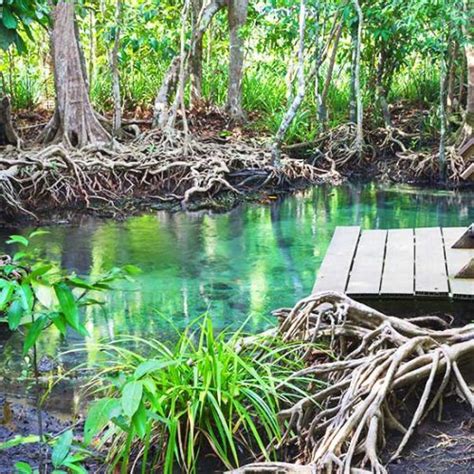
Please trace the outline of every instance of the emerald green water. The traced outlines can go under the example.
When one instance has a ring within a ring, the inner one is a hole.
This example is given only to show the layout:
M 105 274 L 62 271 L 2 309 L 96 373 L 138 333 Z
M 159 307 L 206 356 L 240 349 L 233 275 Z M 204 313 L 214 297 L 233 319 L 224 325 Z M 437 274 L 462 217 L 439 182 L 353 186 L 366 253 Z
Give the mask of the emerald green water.
M 101 338 L 113 338 L 124 333 L 166 339 L 171 335 L 170 325 L 164 316 L 171 318 L 176 325 L 181 326 L 208 310 L 218 328 L 237 328 L 248 317 L 248 330 L 257 331 L 271 324 L 270 310 L 290 305 L 309 293 L 335 227 L 339 225 L 360 225 L 364 228 L 396 228 L 428 226 L 465 226 L 474 220 L 474 193 L 461 193 L 420 190 L 412 188 L 383 188 L 371 184 L 313 188 L 282 200 L 263 204 L 246 204 L 226 214 L 157 212 L 120 221 L 83 218 L 78 225 L 56 225 L 48 228 L 50 235 L 38 237 L 36 241 L 43 254 L 82 275 L 97 275 L 114 266 L 130 263 L 138 266 L 144 271 L 132 285 L 105 296 L 105 308 L 88 309 L 84 316 L 90 336 L 84 341 L 72 332 L 64 341 L 53 328 L 40 342 L 40 351 L 52 355 L 78 342 L 84 342 L 89 349 L 86 355 L 91 363 L 96 357 L 93 343 Z M 2 367 L 9 370 L 15 367 L 15 355 L 20 353 L 21 337 L 4 333 L 2 337 Z M 10 233 L 27 233 L 30 229 L 2 228 L 0 233 L 2 243 Z

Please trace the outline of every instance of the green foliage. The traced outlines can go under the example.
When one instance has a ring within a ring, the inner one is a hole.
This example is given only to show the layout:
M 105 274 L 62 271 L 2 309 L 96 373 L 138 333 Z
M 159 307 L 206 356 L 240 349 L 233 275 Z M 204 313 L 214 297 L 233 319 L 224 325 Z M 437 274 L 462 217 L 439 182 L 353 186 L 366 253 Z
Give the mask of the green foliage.
M 102 369 L 95 375 L 89 385 L 95 394 L 103 396 L 91 405 L 85 424 L 85 443 L 89 444 L 99 434 L 100 446 L 112 446 L 107 457 L 113 467 L 122 462 L 122 472 L 127 472 L 127 466 L 132 452 L 141 458 L 142 472 L 150 472 L 149 460 L 151 454 L 165 473 L 172 473 L 178 464 L 182 470 L 194 472 L 199 454 L 205 455 L 211 452 L 228 468 L 238 465 L 242 455 L 270 459 L 272 454 L 267 448 L 269 440 L 279 440 L 281 435 L 277 414 L 281 407 L 290 404 L 305 394 L 306 379 L 302 377 L 290 380 L 290 376 L 303 365 L 297 358 L 292 356 L 296 349 L 290 344 L 275 341 L 274 346 L 265 344 L 264 336 L 249 348 L 239 351 L 242 333 L 215 335 L 211 319 L 205 316 L 196 327 L 191 325 L 171 348 L 158 341 L 129 338 L 99 347 L 104 357 Z
M 0 321 L 6 322 L 11 330 L 21 329 L 26 331 L 23 347 L 23 352 L 25 356 L 35 344 L 42 333 L 47 327 L 54 325 L 64 336 L 69 327 L 83 336 L 87 335 L 87 331 L 79 316 L 79 310 L 82 306 L 93 304 L 95 300 L 88 298 L 88 293 L 92 291 L 103 291 L 111 288 L 110 283 L 119 278 L 124 278 L 138 270 L 134 266 L 128 266 L 123 269 L 115 268 L 106 274 L 92 281 L 86 281 L 80 278 L 75 274 L 68 274 L 61 270 L 56 264 L 40 258 L 33 252 L 29 252 L 30 240 L 37 236 L 44 234 L 44 231 L 37 231 L 30 234 L 27 238 L 20 235 L 12 235 L 6 243 L 18 246 L 22 249 L 17 252 L 0 267 Z
M 42 0 L 3 0 L 0 6 L 0 49 L 7 50 L 11 45 L 15 45 L 19 52 L 26 52 L 26 45 L 24 36 L 33 41 L 33 36 L 31 28 L 31 24 L 35 22 L 45 24 L 47 17 L 47 3 Z

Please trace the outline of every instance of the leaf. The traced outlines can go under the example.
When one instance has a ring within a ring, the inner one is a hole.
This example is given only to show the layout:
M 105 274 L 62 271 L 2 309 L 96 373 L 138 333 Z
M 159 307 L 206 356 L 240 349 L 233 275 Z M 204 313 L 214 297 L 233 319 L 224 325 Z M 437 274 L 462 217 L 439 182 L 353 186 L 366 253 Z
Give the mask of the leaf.
M 138 379 L 145 375 L 150 374 L 148 373 L 154 372 L 173 365 L 176 365 L 181 361 L 177 360 L 164 360 L 166 361 L 152 359 L 144 362 L 139 365 L 135 371 L 134 376 Z
M 24 462 L 18 462 L 16 463 L 15 464 L 16 474 L 33 474 L 33 471 L 30 465 Z
M 134 381 L 126 384 L 123 390 L 122 395 L 121 402 L 124 414 L 127 416 L 132 417 L 135 413 L 139 407 L 141 401 L 143 390 L 143 383 Z
M 67 456 L 71 448 L 72 443 L 73 439 L 73 434 L 72 430 L 68 430 L 61 435 L 58 439 L 53 449 L 52 454 L 52 462 L 54 467 L 60 467 L 63 463 Z
M 52 264 L 42 264 L 33 270 L 29 276 L 31 279 L 35 279 L 45 274 L 54 267 L 53 266 Z
M 15 436 L 15 437 L 1 443 L 0 444 L 0 451 L 6 449 L 7 449 L 20 445 L 25 444 L 36 443 L 40 440 L 38 435 L 28 435 L 26 436 Z
M 99 400 L 92 404 L 88 412 L 87 418 L 85 422 L 84 431 L 84 443 L 89 445 L 94 436 L 101 432 L 112 419 L 119 415 L 121 411 L 120 400 L 112 398 L 105 398 Z
M 27 283 L 23 283 L 17 290 L 18 295 L 19 293 L 21 303 L 24 310 L 24 311 L 31 312 L 33 308 L 34 297 L 33 292 L 29 284 Z
M 32 324 L 28 330 L 27 335 L 24 342 L 23 351 L 23 355 L 25 356 L 31 348 L 36 342 L 39 336 L 46 325 L 47 321 L 46 317 L 40 317 Z
M 29 245 L 29 241 L 24 237 L 20 235 L 11 235 L 9 239 L 6 243 L 9 244 L 17 243 L 26 247 Z
M 138 275 L 142 273 L 142 270 L 138 267 L 134 265 L 130 265 L 130 264 L 122 267 L 122 270 L 126 273 L 130 275 L 134 276 Z
M 61 313 L 55 312 L 49 314 L 49 318 L 60 332 L 61 334 L 66 335 L 67 326 L 67 322 L 63 314 Z
M 4 7 L 3 8 L 2 17 L 2 21 L 4 25 L 7 29 L 15 30 L 16 29 L 18 25 L 18 21 L 9 10 Z
M 19 327 L 22 317 L 24 313 L 23 306 L 19 300 L 14 300 L 11 304 L 7 312 L 7 315 L 9 327 L 10 330 L 15 330 Z
M 139 407 L 133 416 L 132 421 L 134 427 L 139 437 L 143 439 L 146 433 L 147 423 L 147 416 L 145 407 L 143 403 L 140 403 Z
M 55 292 L 59 302 L 62 311 L 69 325 L 76 330 L 81 333 L 84 331 L 84 328 L 80 326 L 78 309 L 72 290 L 64 283 L 62 282 L 54 285 Z
M 0 311 L 4 311 L 5 308 L 7 304 L 11 301 L 11 297 L 13 293 L 14 289 L 14 285 L 10 282 L 6 282 L 6 285 L 5 285 L 0 293 Z
M 44 235 L 50 234 L 50 232 L 45 230 L 39 229 L 40 230 L 33 231 L 33 232 L 29 234 L 28 238 L 31 239 L 34 237 Z

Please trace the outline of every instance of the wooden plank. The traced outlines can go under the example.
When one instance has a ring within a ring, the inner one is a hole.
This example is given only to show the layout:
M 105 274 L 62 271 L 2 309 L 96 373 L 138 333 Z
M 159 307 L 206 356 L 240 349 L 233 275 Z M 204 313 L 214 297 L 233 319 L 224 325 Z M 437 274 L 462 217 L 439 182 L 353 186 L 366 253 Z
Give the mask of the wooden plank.
M 324 259 L 318 272 L 316 281 L 312 292 L 331 291 L 345 292 L 345 290 L 353 258 L 359 237 L 360 231 L 360 227 L 356 226 L 338 226 L 335 230 L 330 244 Z
M 464 249 L 452 248 L 452 246 L 460 237 L 465 232 L 465 228 L 457 227 L 459 228 L 443 228 L 442 232 L 444 239 L 450 289 L 453 297 L 474 297 L 474 279 L 466 278 L 453 278 L 474 256 L 474 249 Z
M 449 292 L 443 241 L 440 227 L 434 228 L 423 228 L 415 229 L 415 294 L 441 295 L 447 295 Z
M 387 232 L 386 230 L 367 230 L 362 232 L 357 249 L 349 279 L 347 290 L 347 294 L 358 295 L 378 295 L 380 289 Z
M 380 292 L 381 295 L 396 295 L 405 296 L 414 294 L 414 233 L 412 229 L 388 229 L 385 257 L 384 267 Z

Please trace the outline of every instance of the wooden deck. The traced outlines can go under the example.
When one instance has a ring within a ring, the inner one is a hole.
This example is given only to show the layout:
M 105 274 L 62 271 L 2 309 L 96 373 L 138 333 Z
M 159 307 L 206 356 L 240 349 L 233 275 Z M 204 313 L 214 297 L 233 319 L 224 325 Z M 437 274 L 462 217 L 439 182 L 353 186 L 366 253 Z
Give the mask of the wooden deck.
M 453 249 L 452 245 L 465 231 L 465 227 L 451 228 L 428 228 L 377 230 L 362 230 L 358 227 L 337 227 L 325 257 L 319 270 L 313 292 L 332 290 L 342 292 L 351 296 L 368 297 L 415 297 L 419 296 L 461 298 L 474 298 L 474 278 L 454 278 L 458 271 L 474 257 L 474 249 Z

